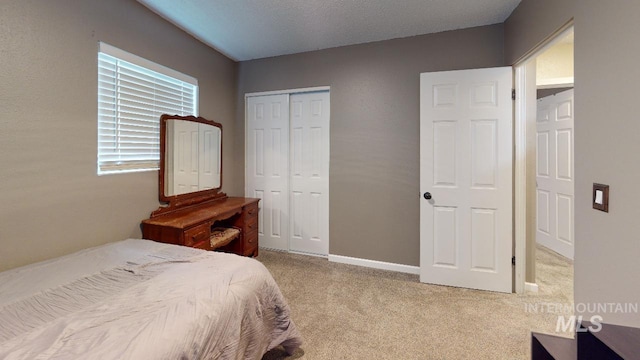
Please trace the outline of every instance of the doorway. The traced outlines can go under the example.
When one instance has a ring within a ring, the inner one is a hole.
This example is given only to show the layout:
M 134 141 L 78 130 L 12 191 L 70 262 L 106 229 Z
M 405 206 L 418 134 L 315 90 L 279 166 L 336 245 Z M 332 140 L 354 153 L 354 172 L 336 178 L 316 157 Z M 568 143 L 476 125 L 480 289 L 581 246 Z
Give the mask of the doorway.
M 573 92 L 574 81 L 573 70 L 573 25 L 568 24 L 523 60 L 515 65 L 516 90 L 515 153 L 515 221 L 516 255 L 515 284 L 516 292 L 538 291 L 536 250 L 540 250 L 539 257 L 558 256 L 559 263 L 568 264 L 572 273 L 574 229 L 573 216 L 573 146 L 574 142 L 573 127 L 574 115 Z M 570 287 L 573 281 L 571 274 Z

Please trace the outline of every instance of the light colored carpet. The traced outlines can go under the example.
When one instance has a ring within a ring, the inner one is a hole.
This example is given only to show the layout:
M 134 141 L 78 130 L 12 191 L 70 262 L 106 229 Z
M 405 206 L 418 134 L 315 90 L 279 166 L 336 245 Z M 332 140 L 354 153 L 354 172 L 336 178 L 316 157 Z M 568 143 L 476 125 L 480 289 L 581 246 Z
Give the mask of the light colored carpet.
M 537 255 L 538 293 L 521 295 L 497 293 L 419 283 L 418 276 L 334 263 L 322 258 L 260 250 L 259 259 L 271 272 L 291 306 L 293 319 L 304 338 L 304 344 L 293 356 L 287 357 L 282 349 L 275 349 L 265 355 L 262 360 L 292 359 L 528 359 L 530 355 L 530 332 L 534 331 L 567 336 L 571 334 L 555 332 L 558 315 L 572 315 L 568 313 L 537 313 L 531 310 L 531 305 L 552 303 L 569 304 L 573 301 L 573 267 L 571 262 L 542 247 L 538 247 Z

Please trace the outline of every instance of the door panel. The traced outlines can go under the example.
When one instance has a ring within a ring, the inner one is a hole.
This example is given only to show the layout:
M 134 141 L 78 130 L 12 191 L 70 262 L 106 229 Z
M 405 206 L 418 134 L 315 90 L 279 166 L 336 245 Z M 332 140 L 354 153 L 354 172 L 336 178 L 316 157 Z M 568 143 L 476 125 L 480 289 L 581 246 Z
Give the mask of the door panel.
M 549 133 L 545 131 L 539 131 L 537 134 L 537 167 L 536 165 L 537 172 L 537 176 L 544 176 L 548 177 L 550 173 L 549 172 Z
M 537 192 L 537 230 L 546 234 L 550 234 L 550 206 L 549 193 L 550 192 L 538 189 Z
M 471 152 L 471 159 L 472 174 L 471 185 L 475 188 L 495 188 L 496 177 L 497 173 L 497 125 L 495 120 L 471 120 L 471 141 L 472 145 Z
M 291 95 L 291 156 L 290 201 L 292 212 L 289 227 L 291 236 L 290 241 L 290 250 L 327 256 L 329 241 L 329 144 L 330 101 L 329 92 L 315 92 L 313 93 L 295 94 Z
M 506 292 L 512 291 L 512 109 L 511 91 L 512 87 L 512 68 L 499 68 L 442 72 L 421 74 L 420 104 L 421 108 L 420 129 L 421 195 L 430 191 L 432 198 L 428 200 L 420 196 L 420 278 L 422 282 Z
M 288 240 L 289 204 L 286 197 L 288 191 L 289 147 L 289 96 L 285 94 L 268 96 L 252 97 L 247 98 L 247 141 L 246 150 L 247 154 L 246 185 L 245 195 L 261 198 L 259 216 L 259 243 L 261 247 L 282 250 L 288 250 Z
M 573 110 L 573 90 L 570 90 L 538 100 L 537 109 L 537 172 L 536 177 L 538 197 L 537 205 L 538 225 L 536 231 L 536 238 L 537 242 L 568 258 L 573 259 L 574 253 L 574 178 L 573 129 L 574 125 Z
M 439 121 L 433 123 L 434 139 L 434 172 L 434 184 L 441 186 L 456 186 L 456 149 L 457 122 L 451 121 Z
M 496 228 L 496 211 L 492 209 L 482 209 L 472 208 L 471 213 L 471 222 L 472 226 L 471 235 L 471 269 L 478 270 L 496 271 L 496 253 L 497 247 Z
M 457 257 L 457 238 L 458 240 L 456 223 L 457 215 L 457 208 L 453 207 L 434 207 L 434 236 L 433 245 L 434 249 L 433 262 L 433 266 L 456 268 L 458 264 Z

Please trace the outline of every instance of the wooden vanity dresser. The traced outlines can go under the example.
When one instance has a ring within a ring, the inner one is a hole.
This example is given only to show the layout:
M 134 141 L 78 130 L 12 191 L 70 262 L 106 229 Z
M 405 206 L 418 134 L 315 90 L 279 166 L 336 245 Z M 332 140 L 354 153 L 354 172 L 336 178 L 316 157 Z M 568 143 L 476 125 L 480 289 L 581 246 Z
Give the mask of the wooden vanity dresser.
M 258 198 L 229 197 L 221 191 L 222 177 L 222 124 L 199 117 L 170 115 L 162 115 L 160 119 L 160 144 L 159 201 L 167 204 L 154 211 L 149 218 L 142 221 L 142 234 L 144 239 L 208 250 L 226 251 L 240 255 L 254 257 L 258 255 Z
M 258 255 L 258 199 L 239 197 L 226 197 L 186 207 L 165 214 L 161 214 L 142 221 L 142 230 L 143 238 L 168 243 L 198 248 L 208 250 L 212 250 L 210 241 L 213 228 L 228 227 L 240 229 L 240 236 L 227 245 L 215 250 L 231 252 L 241 255 L 254 257 Z

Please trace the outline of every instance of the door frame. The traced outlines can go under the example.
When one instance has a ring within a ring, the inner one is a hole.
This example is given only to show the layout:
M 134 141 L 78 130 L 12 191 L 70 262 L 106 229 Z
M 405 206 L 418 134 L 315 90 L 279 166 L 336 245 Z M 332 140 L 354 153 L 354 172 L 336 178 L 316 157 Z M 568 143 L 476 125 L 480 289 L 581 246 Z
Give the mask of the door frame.
M 247 180 L 246 182 L 248 168 L 247 153 L 247 142 L 248 132 L 247 134 L 248 116 L 247 99 L 250 97 L 254 97 L 274 95 L 289 95 L 316 92 L 329 92 L 331 95 L 330 86 L 318 86 L 316 87 L 311 87 L 268 91 L 245 93 L 244 96 L 244 103 L 243 107 L 245 112 L 244 117 L 244 171 L 243 173 L 244 179 L 243 193 L 247 195 Z M 290 235 L 287 239 L 287 248 L 286 252 L 293 253 L 297 253 L 305 255 L 326 258 L 330 255 L 321 255 L 305 253 L 301 253 L 290 250 Z M 330 222 L 330 204 L 328 210 L 329 224 Z M 287 186 L 287 193 L 289 193 L 290 187 L 290 183 Z M 281 251 L 276 249 L 264 248 L 268 250 Z M 330 245 L 330 236 L 327 240 L 329 247 Z M 290 168 L 287 174 L 287 176 L 290 176 Z M 329 143 L 331 138 L 329 134 Z
M 514 255 L 516 259 L 514 273 L 515 293 L 521 294 L 527 289 L 526 278 L 526 268 L 527 254 L 526 250 L 527 220 L 527 188 L 526 184 L 528 175 L 526 170 L 527 164 L 526 154 L 527 150 L 526 131 L 526 119 L 527 107 L 536 105 L 535 101 L 532 105 L 527 100 L 526 64 L 537 57 L 574 29 L 574 21 L 572 19 L 527 53 L 513 64 L 514 72 L 514 80 L 516 96 L 514 110 L 514 230 Z
M 246 99 L 249 97 L 263 96 L 274 95 L 281 95 L 286 94 L 290 95 L 292 94 L 313 92 L 330 91 L 330 86 L 319 86 L 317 87 L 298 88 L 292 89 L 288 89 L 269 91 L 246 93 L 244 96 L 245 100 L 245 112 L 246 110 Z M 245 115 L 245 126 L 247 120 Z

